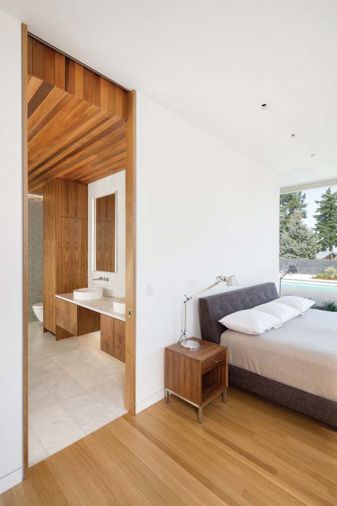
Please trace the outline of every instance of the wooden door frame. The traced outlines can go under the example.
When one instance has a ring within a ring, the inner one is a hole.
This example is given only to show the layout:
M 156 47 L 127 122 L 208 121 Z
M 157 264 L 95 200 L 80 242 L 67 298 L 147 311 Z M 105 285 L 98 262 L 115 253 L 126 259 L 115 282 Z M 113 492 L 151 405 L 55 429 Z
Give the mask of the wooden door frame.
M 136 91 L 127 91 L 127 100 L 128 112 L 126 128 L 127 151 L 126 174 L 126 310 L 125 341 L 125 404 L 129 413 L 134 415 L 136 410 Z M 23 473 L 26 478 L 29 466 L 28 443 L 28 392 L 29 388 L 28 371 L 29 348 L 28 341 L 29 280 L 28 275 L 28 115 L 27 92 L 28 58 L 28 28 L 26 24 L 21 24 L 22 71 L 22 177 L 23 185 L 22 189 L 23 199 L 23 325 Z
M 29 295 L 28 260 L 28 130 L 27 126 L 28 120 L 27 93 L 28 57 L 28 28 L 26 24 L 21 24 L 21 47 L 22 53 L 21 57 L 22 67 L 22 182 L 23 204 L 23 476 L 26 477 L 28 469 L 28 391 L 29 387 L 28 378 L 28 355 L 29 351 L 28 340 L 28 317 Z

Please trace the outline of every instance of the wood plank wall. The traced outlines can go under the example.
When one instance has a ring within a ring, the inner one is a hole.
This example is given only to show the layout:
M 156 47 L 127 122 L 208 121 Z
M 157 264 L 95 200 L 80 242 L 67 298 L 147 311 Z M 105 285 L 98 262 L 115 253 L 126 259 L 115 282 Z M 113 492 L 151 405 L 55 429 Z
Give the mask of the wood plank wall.
M 127 117 L 127 95 L 125 90 L 103 77 L 70 58 L 30 36 L 28 38 L 28 74 L 36 77 L 40 79 L 45 83 L 40 92 L 47 94 L 53 86 L 61 89 L 100 108 L 104 111 L 107 111 L 125 120 Z
M 126 145 L 127 91 L 63 54 L 33 38 L 28 37 L 29 53 L 27 84 L 28 118 L 28 158 L 29 192 L 43 194 L 43 186 L 47 181 L 57 178 L 61 178 L 84 183 L 89 183 L 124 169 L 126 165 Z
M 88 245 L 88 192 L 87 185 L 60 179 L 56 179 L 47 183 L 44 189 L 44 287 L 44 327 L 55 334 L 55 294 L 72 292 L 75 288 L 87 287 L 88 263 L 87 257 Z

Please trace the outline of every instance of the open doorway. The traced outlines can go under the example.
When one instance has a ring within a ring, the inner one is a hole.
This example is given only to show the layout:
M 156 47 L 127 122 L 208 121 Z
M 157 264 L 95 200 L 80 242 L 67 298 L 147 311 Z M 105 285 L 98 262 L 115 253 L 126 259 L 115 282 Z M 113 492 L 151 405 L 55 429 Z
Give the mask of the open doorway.
M 24 98 L 23 111 L 24 159 L 25 283 L 24 372 L 24 389 L 25 469 L 113 420 L 127 411 L 133 414 L 135 409 L 135 199 L 134 145 L 135 141 L 135 95 L 27 33 L 23 26 Z

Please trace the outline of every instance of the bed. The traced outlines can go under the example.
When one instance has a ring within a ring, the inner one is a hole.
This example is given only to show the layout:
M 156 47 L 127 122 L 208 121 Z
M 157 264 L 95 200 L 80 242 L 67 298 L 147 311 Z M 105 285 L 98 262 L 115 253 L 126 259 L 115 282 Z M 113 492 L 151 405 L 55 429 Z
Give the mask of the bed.
M 337 314 L 311 309 L 301 315 L 287 322 L 280 329 L 273 329 L 259 336 L 250 336 L 226 329 L 218 320 L 227 315 L 240 310 L 251 308 L 278 298 L 278 294 L 274 283 L 266 283 L 198 299 L 202 338 L 229 347 L 229 384 L 255 393 L 283 405 L 298 411 L 337 428 Z

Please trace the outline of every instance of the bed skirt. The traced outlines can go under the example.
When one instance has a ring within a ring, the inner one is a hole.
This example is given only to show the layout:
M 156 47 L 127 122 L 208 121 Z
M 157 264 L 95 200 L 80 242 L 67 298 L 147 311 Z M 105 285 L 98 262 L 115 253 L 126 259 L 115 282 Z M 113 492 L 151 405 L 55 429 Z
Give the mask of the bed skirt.
M 235 386 L 252 392 L 279 404 L 295 410 L 322 422 L 337 428 L 337 403 L 278 382 L 258 375 L 243 369 L 229 365 L 229 385 Z

